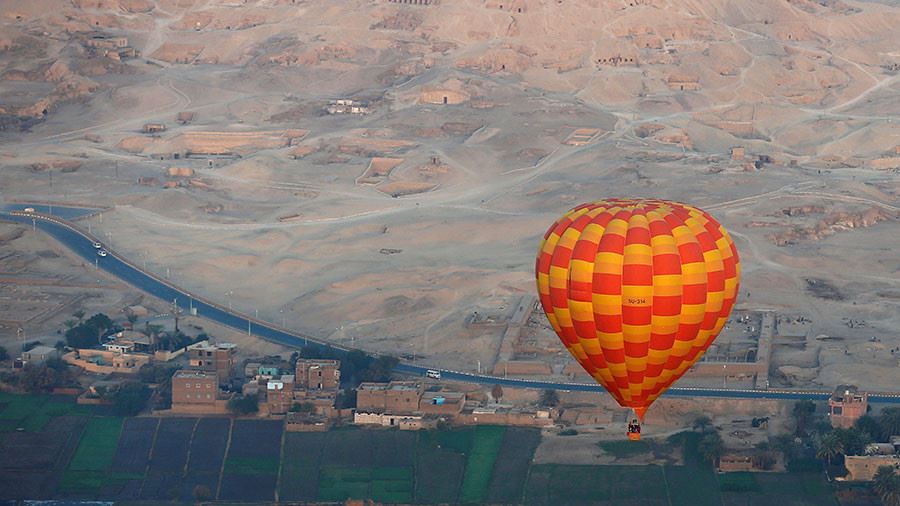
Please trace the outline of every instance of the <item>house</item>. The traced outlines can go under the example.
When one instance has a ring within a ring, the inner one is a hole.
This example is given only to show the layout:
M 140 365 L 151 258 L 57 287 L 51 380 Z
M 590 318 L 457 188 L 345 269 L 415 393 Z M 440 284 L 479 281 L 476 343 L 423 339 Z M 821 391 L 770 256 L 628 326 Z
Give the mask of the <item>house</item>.
M 867 413 L 868 405 L 868 394 L 864 392 L 860 393 L 855 385 L 839 385 L 835 390 L 828 402 L 828 406 L 829 410 L 828 414 L 832 427 L 841 428 L 851 428 L 858 419 Z
M 145 133 L 158 133 L 162 132 L 166 130 L 166 126 L 161 123 L 148 123 L 144 125 L 142 131 Z
M 296 362 L 295 375 L 297 388 L 308 391 L 313 390 L 333 391 L 335 395 L 340 385 L 340 361 L 336 360 L 301 359 Z
M 363 412 L 401 414 L 410 414 L 418 411 L 421 392 L 421 384 L 414 382 L 392 381 L 388 383 L 375 383 L 367 382 L 361 383 L 357 389 L 357 410 Z
M 132 353 L 136 352 L 143 353 L 149 353 L 152 345 L 151 337 L 140 332 L 125 330 L 112 335 L 112 339 L 103 345 L 104 349 L 121 353 Z
M 20 359 L 22 364 L 31 363 L 36 365 L 44 362 L 49 359 L 58 357 L 58 353 L 56 349 L 52 347 L 41 345 L 37 345 L 29 350 L 22 352 Z
M 329 417 L 316 413 L 287 412 L 285 419 L 285 430 L 288 432 L 325 432 L 331 427 L 331 420 Z
M 87 349 L 78 349 L 66 354 L 61 358 L 68 363 L 80 367 L 87 372 L 101 374 L 137 374 L 142 366 L 148 363 L 153 359 L 150 355 L 141 353 L 125 353 L 118 351 Z
M 464 407 L 466 400 L 466 394 L 461 392 L 441 391 L 425 392 L 421 397 L 418 411 L 425 415 L 430 415 L 455 417 L 461 413 Z
M 743 472 L 752 471 L 754 468 L 752 456 L 743 454 L 725 454 L 720 457 L 718 469 L 719 472 Z
M 872 481 L 879 468 L 885 466 L 895 469 L 895 475 L 900 466 L 900 456 L 892 455 L 852 456 L 847 455 L 844 459 L 844 465 L 848 472 L 844 480 L 849 481 Z
M 269 414 L 278 415 L 288 413 L 294 402 L 294 391 L 295 379 L 294 375 L 281 375 L 280 377 L 269 379 L 266 385 L 266 403 Z
M 176 121 L 182 125 L 185 125 L 193 121 L 194 117 L 195 117 L 195 113 L 191 111 L 183 111 L 176 114 Z
M 219 388 L 219 379 L 216 373 L 212 371 L 188 370 L 179 370 L 172 376 L 172 411 L 190 413 L 225 413 L 227 409 L 228 396 L 224 395 Z
M 220 343 L 212 344 L 207 341 L 202 341 L 188 346 L 189 363 L 191 368 L 204 371 L 216 373 L 220 381 L 227 383 L 231 380 L 234 367 L 234 359 L 237 347 L 234 343 Z
M 354 414 L 354 424 L 361 425 L 377 425 L 387 427 L 397 427 L 401 430 L 418 430 L 434 425 L 434 422 L 424 420 L 421 415 L 400 415 L 380 413 L 370 413 L 357 410 Z
M 672 74 L 666 79 L 666 83 L 670 89 L 683 91 L 688 90 L 699 90 L 701 86 L 699 81 L 699 77 L 690 75 L 676 74 Z

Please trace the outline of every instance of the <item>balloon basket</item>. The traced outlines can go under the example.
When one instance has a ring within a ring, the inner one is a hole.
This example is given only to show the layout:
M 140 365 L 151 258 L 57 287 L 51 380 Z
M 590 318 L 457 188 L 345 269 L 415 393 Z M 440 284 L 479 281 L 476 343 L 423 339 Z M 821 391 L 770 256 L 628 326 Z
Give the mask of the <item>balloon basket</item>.
M 627 435 L 629 440 L 632 441 L 640 441 L 641 439 L 641 434 L 638 432 L 629 432 Z

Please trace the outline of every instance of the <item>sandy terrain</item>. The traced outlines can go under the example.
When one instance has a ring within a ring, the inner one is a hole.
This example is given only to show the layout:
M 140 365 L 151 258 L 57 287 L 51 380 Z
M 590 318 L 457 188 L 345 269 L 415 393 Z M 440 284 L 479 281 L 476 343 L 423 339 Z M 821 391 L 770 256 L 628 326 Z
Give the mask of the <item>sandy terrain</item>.
M 469 332 L 463 321 L 475 311 L 495 310 L 521 295 L 533 293 L 532 269 L 539 238 L 558 215 L 582 201 L 608 197 L 655 197 L 682 200 L 706 209 L 732 231 L 744 265 L 739 309 L 769 309 L 810 319 L 799 347 L 775 347 L 773 384 L 825 387 L 848 381 L 872 389 L 895 388 L 900 343 L 900 262 L 897 258 L 900 150 L 897 6 L 871 2 L 831 2 L 619 1 L 501 3 L 466 0 L 421 6 L 357 0 L 255 1 L 240 3 L 149 1 L 139 10 L 112 0 L 93 5 L 0 1 L 0 199 L 100 203 L 112 208 L 89 223 L 124 255 L 198 293 L 269 320 L 340 342 L 454 368 L 491 370 L 500 350 L 502 331 Z M 369 114 L 328 114 L 329 99 L 364 101 Z M 137 57 L 104 47 L 104 36 L 124 36 Z M 535 327 L 550 357 L 558 352 L 543 327 Z M 166 130 L 143 133 L 147 123 L 161 123 Z M 175 116 L 186 110 L 195 115 L 182 125 Z

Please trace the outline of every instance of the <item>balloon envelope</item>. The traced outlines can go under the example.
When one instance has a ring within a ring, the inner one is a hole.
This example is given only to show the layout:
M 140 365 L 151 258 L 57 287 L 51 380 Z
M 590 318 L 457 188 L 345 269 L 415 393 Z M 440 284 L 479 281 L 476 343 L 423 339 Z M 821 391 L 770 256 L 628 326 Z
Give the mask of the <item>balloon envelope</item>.
M 633 408 L 642 419 L 648 406 L 697 361 L 721 331 L 734 305 L 738 291 L 740 269 L 738 253 L 727 231 L 707 213 L 689 205 L 661 200 L 611 199 L 581 205 L 571 210 L 553 224 L 544 236 L 536 261 L 537 288 L 542 306 L 551 324 L 563 343 L 585 370 L 623 406 Z

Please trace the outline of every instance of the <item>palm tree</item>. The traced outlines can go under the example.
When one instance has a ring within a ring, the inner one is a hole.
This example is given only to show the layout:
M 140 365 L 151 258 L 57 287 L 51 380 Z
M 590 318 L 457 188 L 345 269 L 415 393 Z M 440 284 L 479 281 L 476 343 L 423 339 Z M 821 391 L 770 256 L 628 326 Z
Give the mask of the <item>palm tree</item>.
M 883 431 L 882 436 L 883 440 L 889 440 L 890 436 L 895 435 L 900 435 L 900 408 L 894 407 L 889 408 L 885 408 L 882 412 L 878 420 Z
M 900 505 L 900 476 L 896 475 L 893 468 L 889 466 L 880 466 L 873 478 L 873 490 L 879 497 L 886 506 L 896 506 Z
M 894 478 L 894 471 L 892 467 L 888 466 L 880 466 L 875 474 L 873 478 L 873 489 L 881 498 L 891 490 Z
M 724 445 L 720 435 L 716 432 L 710 432 L 703 436 L 698 443 L 697 450 L 706 461 L 714 464 L 724 451 Z
M 85 311 L 81 309 L 78 309 L 71 315 L 78 319 L 78 323 L 81 323 L 85 315 Z
M 836 433 L 830 432 L 821 438 L 816 454 L 817 458 L 826 460 L 830 466 L 834 458 L 839 455 L 843 455 L 845 450 L 843 443 Z

